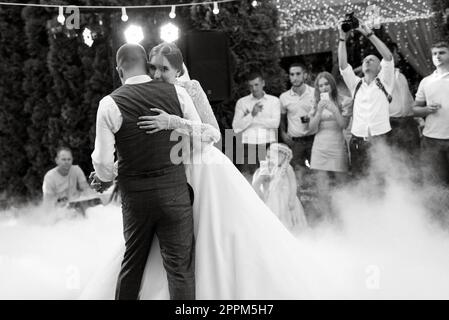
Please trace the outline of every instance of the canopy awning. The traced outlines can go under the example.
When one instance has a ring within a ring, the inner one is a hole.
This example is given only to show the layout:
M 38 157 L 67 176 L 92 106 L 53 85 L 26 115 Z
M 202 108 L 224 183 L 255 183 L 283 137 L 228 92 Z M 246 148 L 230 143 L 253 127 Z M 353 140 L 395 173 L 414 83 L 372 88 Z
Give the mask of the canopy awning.
M 338 21 L 342 19 L 346 13 L 354 12 L 356 16 L 364 21 L 376 21 L 381 24 L 406 22 L 407 21 L 432 17 L 432 8 L 429 0 L 395 0 L 385 1 L 375 0 L 371 1 L 355 0 L 281 0 L 276 2 L 280 13 L 281 29 L 282 37 L 289 36 L 299 33 L 324 29 L 335 29 Z
M 277 4 L 280 12 L 281 30 L 281 56 L 296 56 L 331 51 L 335 57 L 338 45 L 338 21 L 342 19 L 346 13 L 354 12 L 356 17 L 375 27 L 383 26 L 393 41 L 397 43 L 400 50 L 412 66 L 422 75 L 429 74 L 433 67 L 430 57 L 429 48 L 433 38 L 433 30 L 432 19 L 434 14 L 429 0 L 402 0 L 380 1 L 344 0 L 308 0 L 304 1 L 294 0 L 278 0 Z

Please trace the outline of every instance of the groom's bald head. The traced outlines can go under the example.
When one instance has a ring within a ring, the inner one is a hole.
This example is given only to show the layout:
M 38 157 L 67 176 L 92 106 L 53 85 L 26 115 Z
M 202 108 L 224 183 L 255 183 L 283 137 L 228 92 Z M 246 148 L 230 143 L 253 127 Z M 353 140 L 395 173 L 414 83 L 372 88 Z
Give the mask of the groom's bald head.
M 135 69 L 139 69 L 146 70 L 147 63 L 146 52 L 144 48 L 139 44 L 123 44 L 118 50 L 116 55 L 116 59 L 117 67 L 123 69 L 127 71 Z

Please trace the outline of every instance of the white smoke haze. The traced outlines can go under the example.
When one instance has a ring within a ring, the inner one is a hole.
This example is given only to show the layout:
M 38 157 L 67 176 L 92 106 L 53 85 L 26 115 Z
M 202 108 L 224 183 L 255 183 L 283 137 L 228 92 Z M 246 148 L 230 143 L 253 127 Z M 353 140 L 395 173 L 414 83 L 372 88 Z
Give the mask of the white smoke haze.
M 79 218 L 72 212 L 61 210 L 50 212 L 38 207 L 7 211 L 0 213 L 0 255 L 0 299 L 76 299 L 87 282 L 89 277 L 96 269 L 100 262 L 106 261 L 117 249 L 120 244 L 120 237 L 122 230 L 122 222 L 120 207 L 112 206 L 107 208 L 100 206 L 87 210 L 87 219 Z
M 301 247 L 312 258 L 303 262 L 315 271 L 310 282 L 317 284 L 314 290 L 323 298 L 346 299 L 449 299 L 449 209 L 448 190 L 433 186 L 414 185 L 415 172 L 399 152 L 380 146 L 377 150 L 371 175 L 362 181 L 348 185 L 332 194 L 332 204 L 338 218 L 336 222 L 324 223 L 298 236 Z M 123 241 L 121 209 L 118 205 L 110 205 L 106 207 L 99 206 L 87 210 L 87 219 L 70 216 L 62 212 L 47 213 L 38 207 L 12 210 L 0 213 L 0 299 L 76 299 L 89 279 L 99 267 L 116 255 Z M 382 166 L 386 159 L 388 166 Z

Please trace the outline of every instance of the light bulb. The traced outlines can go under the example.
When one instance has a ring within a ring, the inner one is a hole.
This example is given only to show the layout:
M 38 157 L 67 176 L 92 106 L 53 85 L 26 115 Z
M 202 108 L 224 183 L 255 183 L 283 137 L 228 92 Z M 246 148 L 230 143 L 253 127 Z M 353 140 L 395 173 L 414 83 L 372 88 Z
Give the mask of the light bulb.
M 255 0 L 253 1 L 252 2 L 252 6 L 255 7 L 258 5 L 258 2 Z
M 215 15 L 219 13 L 218 3 L 216 2 L 214 2 L 213 5 L 213 12 Z
M 125 38 L 127 43 L 140 43 L 144 38 L 142 27 L 135 25 L 130 25 L 125 31 Z
M 59 13 L 57 19 L 57 20 L 60 24 L 64 24 L 65 20 L 64 14 L 63 12 L 63 8 L 61 5 L 59 8 Z
M 175 8 L 175 6 L 172 6 L 171 9 L 171 11 L 169 15 L 170 18 L 173 19 L 176 17 Z
M 179 37 L 179 28 L 175 25 L 171 23 L 170 23 L 163 25 L 160 30 L 160 35 L 161 39 L 165 42 L 172 42 L 176 41 Z
M 122 9 L 122 13 L 121 20 L 124 22 L 128 21 L 128 16 L 126 12 L 126 8 L 123 7 Z
M 90 29 L 86 28 L 85 28 L 83 32 L 83 39 L 85 44 L 90 47 L 92 46 L 94 41 L 93 40 L 92 33 Z

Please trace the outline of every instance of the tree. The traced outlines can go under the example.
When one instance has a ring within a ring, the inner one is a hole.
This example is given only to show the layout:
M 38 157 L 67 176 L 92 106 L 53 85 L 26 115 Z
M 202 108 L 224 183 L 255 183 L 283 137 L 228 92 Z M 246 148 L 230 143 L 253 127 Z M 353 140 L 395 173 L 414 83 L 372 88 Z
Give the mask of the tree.
M 80 9 L 81 16 L 80 29 L 70 30 L 56 22 L 57 8 L 15 7 L 0 7 L 0 72 L 5 76 L 0 79 L 0 149 L 2 155 L 0 159 L 0 193 L 7 192 L 9 196 L 19 195 L 38 199 L 41 194 L 42 179 L 46 172 L 54 166 L 54 152 L 58 146 L 65 145 L 72 148 L 76 162 L 81 166 L 86 174 L 92 169 L 90 156 L 94 146 L 96 112 L 101 98 L 112 91 L 119 83 L 115 69 L 115 52 L 124 41 L 123 32 L 126 25 L 120 20 L 121 10 L 102 10 Z M 260 1 L 258 8 L 253 8 L 248 0 L 220 5 L 220 15 L 213 15 L 211 6 L 178 7 L 175 22 L 183 31 L 194 30 L 216 30 L 225 32 L 229 38 L 232 66 L 232 98 L 213 107 L 222 128 L 230 128 L 237 99 L 248 94 L 245 78 L 248 73 L 256 69 L 264 72 L 267 77 L 267 91 L 277 95 L 284 90 L 285 74 L 279 65 L 278 16 L 276 5 L 269 1 Z M 130 20 L 136 21 L 145 27 L 145 39 L 143 44 L 147 50 L 159 43 L 159 26 L 168 21 L 169 8 L 128 10 Z M 72 4 L 119 5 L 129 4 L 123 0 L 75 0 L 57 2 L 62 5 Z M 86 26 L 94 33 L 94 43 L 91 48 L 84 44 L 82 34 Z M 177 4 L 191 2 L 191 0 L 154 0 L 152 4 Z M 132 5 L 148 4 L 148 0 L 137 0 Z
M 27 57 L 26 49 L 24 43 L 24 23 L 21 17 L 21 9 L 14 7 L 0 7 L 0 14 L 0 125 L 0 191 L 15 195 L 22 195 L 26 194 L 26 186 L 21 178 L 26 174 L 29 164 L 27 160 L 24 143 L 27 135 L 26 131 L 29 121 L 25 115 L 22 102 L 24 93 L 22 87 L 22 82 L 24 78 L 23 64 Z
M 25 42 L 28 55 L 28 59 L 24 62 L 23 72 L 25 76 L 23 80 L 24 102 L 20 104 L 24 109 L 25 116 L 29 118 L 30 122 L 27 128 L 27 139 L 23 141 L 29 163 L 28 169 L 23 181 L 27 187 L 27 194 L 32 197 L 36 197 L 40 195 L 42 180 L 45 171 L 51 167 L 53 155 L 50 152 L 48 144 L 47 133 L 49 129 L 49 117 L 51 113 L 48 101 L 54 101 L 53 94 L 49 88 L 52 88 L 53 80 L 47 67 L 46 62 L 49 45 L 48 41 L 47 22 L 51 17 L 47 10 L 41 8 L 25 7 L 22 12 L 23 18 L 25 22 Z
M 434 17 L 434 28 L 436 32 L 437 39 L 449 39 L 449 0 L 432 0 L 432 8 L 435 14 Z
M 258 1 L 258 6 L 254 8 L 251 4 L 252 1 L 245 0 L 237 2 L 230 3 L 225 6 L 220 7 L 219 15 L 213 15 L 211 7 L 195 6 L 191 8 L 191 24 L 195 30 L 215 30 L 224 32 L 229 36 L 230 53 L 233 67 L 231 71 L 232 77 L 232 95 L 230 100 L 214 106 L 214 111 L 222 128 L 231 128 L 235 105 L 237 99 L 248 94 L 246 82 L 246 76 L 253 71 L 262 71 L 266 78 L 266 91 L 277 96 L 285 90 L 286 73 L 280 66 L 279 23 L 279 16 L 276 4 L 272 1 Z

